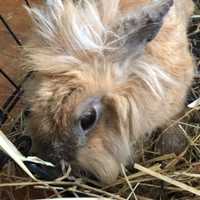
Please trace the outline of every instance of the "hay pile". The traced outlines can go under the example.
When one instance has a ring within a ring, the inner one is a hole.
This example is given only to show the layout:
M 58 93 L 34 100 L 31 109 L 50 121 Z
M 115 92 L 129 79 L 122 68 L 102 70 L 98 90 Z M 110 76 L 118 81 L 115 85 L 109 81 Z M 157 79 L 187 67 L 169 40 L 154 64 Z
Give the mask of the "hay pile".
M 95 181 L 84 178 L 75 178 L 70 176 L 70 168 L 65 176 L 51 182 L 46 182 L 42 181 L 34 182 L 23 173 L 13 162 L 9 162 L 0 173 L 0 199 L 4 200 L 9 199 L 14 200 L 43 198 L 76 197 L 104 197 L 121 200 L 126 199 L 151 200 L 160 199 L 165 200 L 173 200 L 177 199 L 181 200 L 200 199 L 200 105 L 192 108 L 186 108 L 184 113 L 177 121 L 173 121 L 170 127 L 175 127 L 174 132 L 175 138 L 167 134 L 169 127 L 161 132 L 158 130 L 153 136 L 151 140 L 151 145 L 148 145 L 148 148 L 144 146 L 144 156 L 141 163 L 134 166 L 128 170 L 122 166 L 123 175 L 113 184 L 108 186 L 102 186 Z M 191 46 L 191 50 L 196 60 L 198 66 L 192 88 L 188 96 L 188 103 L 192 102 L 200 97 L 200 75 L 199 73 L 200 67 L 200 4 L 197 0 L 197 9 L 192 17 L 188 33 Z M 20 114 L 18 121 L 17 129 L 8 135 L 13 138 L 15 135 L 23 132 L 24 115 Z M 169 143 L 164 144 L 160 149 L 158 141 L 163 137 L 168 141 L 176 140 L 176 145 L 182 149 L 177 149 Z M 159 149 L 162 152 L 168 152 L 168 148 L 177 150 L 176 153 L 160 154 L 155 151 Z M 8 131 L 8 126 L 6 123 L 6 131 Z M 162 137 L 158 137 L 160 134 Z M 11 124 L 11 129 L 13 129 Z

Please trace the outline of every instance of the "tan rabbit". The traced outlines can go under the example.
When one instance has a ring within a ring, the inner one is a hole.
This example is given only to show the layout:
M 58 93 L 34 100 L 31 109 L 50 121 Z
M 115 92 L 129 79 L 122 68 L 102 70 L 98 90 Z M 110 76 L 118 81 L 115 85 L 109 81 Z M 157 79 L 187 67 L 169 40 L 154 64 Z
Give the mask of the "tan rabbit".
M 33 8 L 29 11 L 37 27 L 33 39 L 26 47 L 26 64 L 28 69 L 35 71 L 33 79 L 27 88 L 27 103 L 31 109 L 31 115 L 29 121 L 29 130 L 34 141 L 34 149 L 41 157 L 58 164 L 64 161 L 71 165 L 73 169 L 82 169 L 93 174 L 104 183 L 112 183 L 120 173 L 120 164 L 126 165 L 135 160 L 139 151 L 136 147 L 136 143 L 143 140 L 146 135 L 151 133 L 154 129 L 163 125 L 180 113 L 183 108 L 187 91 L 191 83 L 193 75 L 193 65 L 192 58 L 189 52 L 186 32 L 188 19 L 193 9 L 192 0 L 103 0 L 91 0 L 73 1 L 49 0 L 45 8 Z

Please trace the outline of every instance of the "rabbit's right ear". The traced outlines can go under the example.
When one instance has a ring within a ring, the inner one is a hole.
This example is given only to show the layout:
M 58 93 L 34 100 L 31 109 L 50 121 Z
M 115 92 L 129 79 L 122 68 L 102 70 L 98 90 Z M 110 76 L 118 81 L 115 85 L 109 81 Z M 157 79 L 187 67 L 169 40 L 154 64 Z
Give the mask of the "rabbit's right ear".
M 117 46 L 121 46 L 120 50 L 122 54 L 131 54 L 136 53 L 138 55 L 139 51 L 143 50 L 146 44 L 155 38 L 159 31 L 162 26 L 164 17 L 168 12 L 170 8 L 173 4 L 173 0 L 154 0 L 153 2 L 137 10 L 132 12 L 130 11 L 127 15 L 123 17 L 120 23 L 117 27 L 117 34 L 120 36 L 118 42 Z

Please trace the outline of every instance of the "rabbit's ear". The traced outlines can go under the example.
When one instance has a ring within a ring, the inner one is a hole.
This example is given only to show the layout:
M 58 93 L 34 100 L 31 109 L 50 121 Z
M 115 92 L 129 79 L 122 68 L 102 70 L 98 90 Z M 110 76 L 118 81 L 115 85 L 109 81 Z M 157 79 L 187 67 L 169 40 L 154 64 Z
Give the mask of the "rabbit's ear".
M 154 0 L 153 2 L 135 11 L 129 13 L 122 19 L 120 24 L 117 28 L 118 35 L 120 36 L 120 44 L 124 49 L 125 53 L 131 53 L 144 48 L 146 44 L 155 38 L 159 31 L 162 26 L 164 17 L 168 12 L 170 8 L 173 4 L 173 0 Z

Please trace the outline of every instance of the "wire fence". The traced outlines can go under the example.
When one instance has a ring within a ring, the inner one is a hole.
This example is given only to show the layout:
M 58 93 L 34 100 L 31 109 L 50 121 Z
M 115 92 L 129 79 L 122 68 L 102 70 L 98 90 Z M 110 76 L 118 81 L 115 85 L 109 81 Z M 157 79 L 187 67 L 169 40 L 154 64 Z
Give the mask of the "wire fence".
M 13 88 L 13 89 L 8 96 L 0 106 L 0 129 L 6 123 L 9 118 L 9 115 L 13 110 L 19 101 L 23 94 L 23 86 L 28 79 L 30 78 L 32 73 L 30 73 L 26 74 L 24 78 L 19 82 L 21 83 L 16 83 L 15 80 L 12 79 L 7 71 L 3 69 L 0 69 L 0 79 L 3 78 L 4 80 L 3 84 L 8 84 L 9 88 Z M 3 27 L 12 38 L 17 46 L 19 47 L 23 47 L 23 45 L 19 38 L 18 38 L 16 33 L 13 30 L 11 26 L 7 21 L 4 16 L 0 13 L 0 27 L 3 26 Z M 31 5 L 30 1 L 26 0 L 22 0 L 22 4 L 23 3 L 30 7 Z M 17 120 L 16 123 L 17 125 Z

